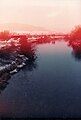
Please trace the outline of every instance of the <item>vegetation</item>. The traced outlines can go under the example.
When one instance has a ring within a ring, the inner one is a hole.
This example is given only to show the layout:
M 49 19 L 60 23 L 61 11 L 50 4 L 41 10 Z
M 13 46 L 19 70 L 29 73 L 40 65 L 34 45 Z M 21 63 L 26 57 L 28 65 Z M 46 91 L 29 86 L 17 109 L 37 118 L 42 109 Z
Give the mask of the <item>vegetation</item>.
M 80 26 L 76 26 L 74 30 L 70 33 L 70 40 L 81 40 L 81 26 L 79 25 Z
M 1 32 L 0 33 L 0 40 L 8 40 L 10 37 L 10 32 L 6 30 Z

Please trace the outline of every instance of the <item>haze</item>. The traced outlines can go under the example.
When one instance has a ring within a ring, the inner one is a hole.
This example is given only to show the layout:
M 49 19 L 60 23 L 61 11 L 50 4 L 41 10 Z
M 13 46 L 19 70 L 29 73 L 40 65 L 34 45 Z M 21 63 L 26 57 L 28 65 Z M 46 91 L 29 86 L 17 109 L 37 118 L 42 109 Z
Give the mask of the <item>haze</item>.
M 69 31 L 75 26 L 81 24 L 81 0 L 0 0 L 0 24 L 9 23 L 19 23 L 31 25 L 43 27 L 47 29 L 52 30 L 59 32 L 65 32 Z

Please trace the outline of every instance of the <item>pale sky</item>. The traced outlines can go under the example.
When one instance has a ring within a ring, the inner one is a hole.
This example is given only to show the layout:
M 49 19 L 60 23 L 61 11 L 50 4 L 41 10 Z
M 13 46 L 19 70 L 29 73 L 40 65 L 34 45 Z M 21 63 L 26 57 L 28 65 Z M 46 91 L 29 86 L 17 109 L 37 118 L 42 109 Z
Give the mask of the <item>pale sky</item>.
M 0 24 L 5 23 L 22 23 L 32 25 L 38 26 L 53 30 L 60 32 L 67 31 L 71 30 L 74 26 L 81 24 L 81 0 L 0 0 Z

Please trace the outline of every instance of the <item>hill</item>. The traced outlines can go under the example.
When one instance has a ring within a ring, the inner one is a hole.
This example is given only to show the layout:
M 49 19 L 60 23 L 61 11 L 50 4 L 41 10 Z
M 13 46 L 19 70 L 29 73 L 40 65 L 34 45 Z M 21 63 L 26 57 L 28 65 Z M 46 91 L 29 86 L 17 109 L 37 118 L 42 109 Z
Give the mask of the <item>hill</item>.
M 0 24 L 0 31 L 4 30 L 15 31 L 27 31 L 31 32 L 36 31 L 49 31 L 45 29 L 45 28 L 37 26 L 30 25 L 18 23 L 7 23 L 5 24 Z

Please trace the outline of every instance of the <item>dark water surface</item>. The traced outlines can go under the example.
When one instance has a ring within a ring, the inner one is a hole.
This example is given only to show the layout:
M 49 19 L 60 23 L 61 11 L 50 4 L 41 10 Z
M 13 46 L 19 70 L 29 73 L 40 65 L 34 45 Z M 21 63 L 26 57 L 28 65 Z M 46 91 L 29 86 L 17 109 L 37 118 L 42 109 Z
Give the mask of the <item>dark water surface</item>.
M 29 61 L 29 63 L 21 70 L 16 74 L 13 75 L 9 81 L 9 83 L 6 88 L 2 91 L 1 90 L 0 99 L 0 116 L 9 117 L 81 117 L 81 63 L 79 55 L 74 52 L 72 47 L 67 45 L 69 44 L 68 43 L 64 41 L 56 41 L 56 43 L 49 43 L 39 44 L 34 47 L 36 47 L 35 51 L 36 59 L 33 61 Z

